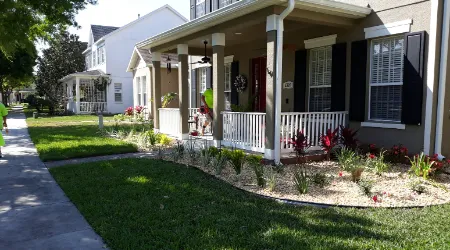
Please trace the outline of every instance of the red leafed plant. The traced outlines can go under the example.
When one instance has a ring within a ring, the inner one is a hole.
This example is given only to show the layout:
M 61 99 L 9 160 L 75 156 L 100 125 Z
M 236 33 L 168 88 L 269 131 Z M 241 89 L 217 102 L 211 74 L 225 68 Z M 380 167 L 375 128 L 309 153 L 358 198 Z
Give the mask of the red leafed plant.
M 306 151 L 310 146 L 307 136 L 305 136 L 303 131 L 299 130 L 295 136 L 290 140 L 289 144 L 292 144 L 294 148 L 294 152 L 296 152 L 297 156 L 303 155 L 307 152 Z
M 398 145 L 394 145 L 387 153 L 387 160 L 393 163 L 405 163 L 407 162 L 408 150 L 406 147 L 400 144 Z
M 347 148 L 353 149 L 354 150 L 357 148 L 358 144 L 358 140 L 356 139 L 356 135 L 358 131 L 359 130 L 354 130 L 350 128 L 346 127 L 345 127 L 341 125 L 340 128 L 340 140 L 343 145 Z
M 338 136 L 339 128 L 337 128 L 333 131 L 330 129 L 326 130 L 328 131 L 320 137 L 320 142 L 321 146 L 323 149 L 327 154 L 327 160 L 330 160 L 330 154 L 332 149 L 337 145 L 339 140 Z
M 142 106 L 137 106 L 135 107 L 135 111 L 138 115 L 139 114 L 143 111 L 144 107 Z
M 125 115 L 130 116 L 132 116 L 134 112 L 134 108 L 132 107 L 128 107 L 125 111 Z

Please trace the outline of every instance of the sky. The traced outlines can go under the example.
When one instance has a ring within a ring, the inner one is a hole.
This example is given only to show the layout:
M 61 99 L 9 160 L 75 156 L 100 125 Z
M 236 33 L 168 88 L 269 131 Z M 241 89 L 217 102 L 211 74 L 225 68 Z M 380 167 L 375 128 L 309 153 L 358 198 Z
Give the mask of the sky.
M 86 9 L 80 11 L 76 17 L 76 20 L 81 27 L 81 29 L 77 29 L 72 26 L 69 31 L 78 35 L 81 41 L 88 42 L 89 30 L 91 24 L 111 26 L 116 26 L 118 27 L 123 26 L 137 19 L 139 14 L 143 16 L 152 11 L 166 4 L 168 4 L 187 18 L 189 19 L 190 5 L 190 1 L 186 0 L 98 0 L 97 5 L 88 5 Z

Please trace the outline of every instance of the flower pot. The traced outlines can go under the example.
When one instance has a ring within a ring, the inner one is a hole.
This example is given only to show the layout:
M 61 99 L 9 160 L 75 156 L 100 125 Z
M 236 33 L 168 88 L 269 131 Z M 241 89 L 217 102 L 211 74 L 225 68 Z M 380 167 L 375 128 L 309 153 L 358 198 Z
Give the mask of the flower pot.
M 358 168 L 360 169 L 357 169 L 353 171 L 352 170 L 351 177 L 352 175 L 352 180 L 353 182 L 357 182 L 361 180 L 361 176 L 364 169 L 362 168 Z

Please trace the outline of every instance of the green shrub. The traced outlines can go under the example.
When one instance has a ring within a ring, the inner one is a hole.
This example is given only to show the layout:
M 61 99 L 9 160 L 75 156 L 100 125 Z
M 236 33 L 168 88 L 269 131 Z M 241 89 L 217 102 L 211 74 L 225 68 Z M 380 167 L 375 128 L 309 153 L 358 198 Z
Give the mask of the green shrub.
M 418 177 L 421 177 L 425 179 L 428 179 L 432 171 L 433 165 L 436 163 L 433 161 L 422 152 L 420 155 L 417 155 L 413 157 L 413 159 L 407 158 L 410 160 L 411 164 L 410 173 Z
M 223 153 L 225 154 L 231 164 L 237 175 L 241 174 L 243 166 L 245 162 L 246 156 L 244 152 L 245 151 L 235 149 L 231 150 L 223 149 L 222 152 Z
M 179 141 L 177 141 L 177 143 L 174 147 L 172 153 L 173 159 L 174 161 L 178 161 L 184 157 L 185 151 L 185 147 L 183 143 Z
M 303 167 L 299 170 L 294 172 L 294 183 L 297 190 L 300 194 L 305 194 L 307 193 L 309 189 L 310 181 L 307 173 L 305 169 Z
M 426 188 L 425 183 L 421 180 L 418 180 L 411 182 L 409 185 L 412 191 L 414 191 L 418 193 L 418 194 L 422 194 L 422 193 L 426 192 Z
M 338 163 L 344 170 L 348 168 L 349 165 L 353 164 L 354 159 L 358 156 L 357 155 L 356 152 L 347 147 L 343 147 L 338 151 L 337 156 Z
M 316 173 L 311 176 L 311 181 L 316 185 L 322 188 L 330 184 L 330 180 L 328 176 L 326 174 L 322 173 Z
M 378 156 L 376 156 L 373 154 L 369 154 L 367 160 L 367 165 L 369 169 L 370 169 L 378 175 L 380 175 L 383 173 L 388 171 L 390 166 L 390 165 L 386 163 L 384 158 L 385 152 L 386 151 L 381 151 Z
M 116 123 L 117 123 L 125 121 L 126 117 L 124 114 L 117 114 L 116 116 L 115 114 L 113 118 Z
M 363 194 L 369 197 L 371 197 L 372 194 L 372 190 L 374 182 L 370 180 L 366 179 L 361 179 L 358 183 L 358 185 Z
M 266 181 L 264 177 L 264 165 L 261 163 L 263 159 L 263 157 L 259 155 L 251 155 L 246 157 L 246 161 L 248 165 L 252 168 L 256 176 L 257 184 L 259 187 L 263 187 L 266 185 Z
M 225 168 L 228 161 L 228 158 L 226 154 L 222 151 L 223 152 L 220 152 L 213 158 L 212 163 L 214 167 L 216 176 L 221 174 L 223 169 Z
M 214 157 L 213 157 L 208 149 L 203 149 L 201 152 L 200 158 L 200 162 L 201 166 L 206 168 L 207 167 L 210 165 Z
M 162 145 L 167 146 L 171 144 L 172 140 L 172 139 L 167 136 L 168 135 L 163 134 L 162 133 L 160 137 L 159 135 L 159 143 Z
M 221 150 L 213 146 L 212 146 L 208 148 L 208 151 L 211 157 L 215 157 L 219 154 Z
M 269 191 L 274 191 L 277 183 L 277 172 L 275 170 L 271 170 L 268 174 L 266 178 L 267 180 L 268 188 L 269 186 Z
M 157 144 L 160 140 L 161 134 L 157 133 L 156 133 L 152 130 L 150 130 L 146 132 L 146 135 L 149 143 L 153 146 Z

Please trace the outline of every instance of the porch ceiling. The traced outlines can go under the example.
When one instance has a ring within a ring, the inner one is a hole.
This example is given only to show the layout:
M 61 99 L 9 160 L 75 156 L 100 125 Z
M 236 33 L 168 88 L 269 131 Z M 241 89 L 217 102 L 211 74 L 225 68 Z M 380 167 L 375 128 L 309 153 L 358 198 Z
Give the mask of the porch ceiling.
M 264 1 L 250 0 L 243 0 L 202 17 L 198 18 L 180 26 L 143 41 L 136 45 L 139 47 L 161 52 L 176 52 L 176 44 L 188 44 L 190 49 L 189 53 L 192 55 L 203 55 L 203 40 L 211 41 L 211 34 L 220 32 L 226 34 L 226 42 L 227 46 L 232 46 L 244 42 L 250 42 L 254 40 L 265 39 L 266 35 L 266 17 L 273 14 L 280 14 L 285 8 L 285 0 L 268 0 Z M 318 1 L 308 0 L 297 0 L 296 4 L 296 8 L 287 18 L 285 24 L 285 31 L 293 31 L 311 27 L 316 25 L 320 25 L 343 28 L 350 27 L 355 24 L 355 20 L 366 16 L 371 12 L 370 8 L 363 7 L 327 0 Z M 208 46 L 209 52 L 210 54 L 210 46 Z

